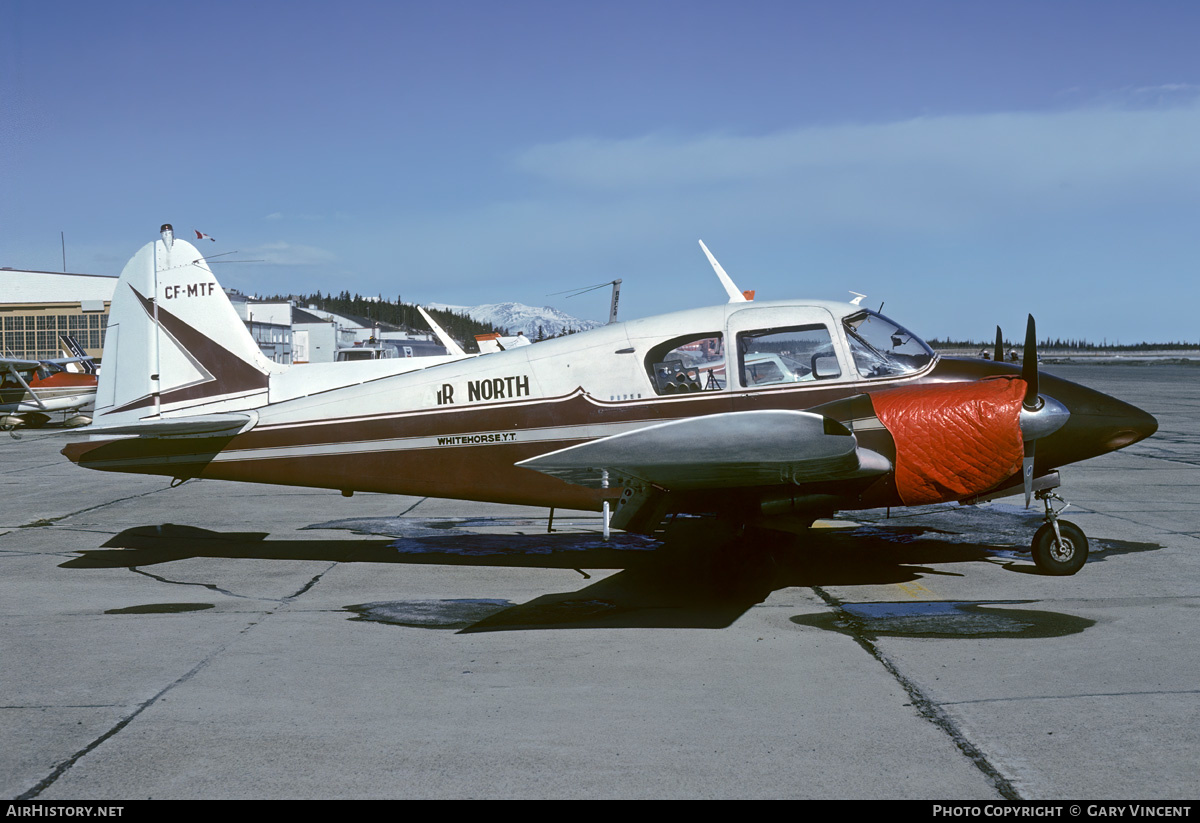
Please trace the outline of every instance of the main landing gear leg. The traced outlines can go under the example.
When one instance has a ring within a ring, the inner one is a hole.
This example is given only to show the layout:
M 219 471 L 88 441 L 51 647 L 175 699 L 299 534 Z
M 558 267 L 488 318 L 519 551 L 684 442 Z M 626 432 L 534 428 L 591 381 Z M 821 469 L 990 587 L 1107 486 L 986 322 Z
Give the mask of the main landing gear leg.
M 1036 492 L 1036 497 L 1045 504 L 1045 522 L 1036 532 L 1031 545 L 1032 556 L 1037 567 L 1045 574 L 1060 576 L 1073 575 L 1083 567 L 1088 557 L 1088 541 L 1080 528 L 1069 521 L 1059 519 L 1058 515 L 1070 505 L 1050 489 Z M 1064 505 L 1055 511 L 1050 500 L 1057 500 Z

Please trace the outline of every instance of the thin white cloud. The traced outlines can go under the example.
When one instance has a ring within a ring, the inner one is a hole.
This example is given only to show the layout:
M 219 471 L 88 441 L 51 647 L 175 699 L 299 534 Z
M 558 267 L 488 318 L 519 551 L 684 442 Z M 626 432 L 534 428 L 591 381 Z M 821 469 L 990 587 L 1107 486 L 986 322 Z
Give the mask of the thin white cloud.
M 1169 83 L 1155 86 L 1144 87 L 1140 87 L 1138 91 L 1156 90 L 1160 90 L 1180 92 L 1185 92 L 1195 95 L 1200 89 L 1196 84 L 1182 83 Z
M 280 221 L 284 220 L 295 221 L 320 221 L 325 219 L 322 215 L 310 214 L 286 214 L 282 212 L 274 212 L 267 215 L 264 219 L 274 221 Z
M 690 138 L 656 135 L 621 140 L 577 139 L 533 147 L 516 158 L 516 168 L 577 194 L 605 197 L 673 195 L 692 203 L 726 197 L 790 208 L 811 222 L 904 229 L 969 223 L 1014 213 L 1090 209 L 1149 198 L 1193 197 L 1200 188 L 1200 107 L 1193 92 L 1184 104 L 1149 108 L 1091 108 L 1049 113 L 1007 113 L 929 117 L 885 124 L 809 127 L 760 136 L 710 135 Z
M 1135 94 L 1150 95 L 1177 95 L 1187 98 L 1194 98 L 1200 91 L 1200 87 L 1194 84 L 1184 83 L 1168 83 L 1151 86 L 1138 87 L 1133 90 Z
M 315 247 L 284 242 L 274 242 L 245 250 L 243 254 L 268 265 L 293 266 L 327 265 L 337 259 L 334 254 L 326 250 Z

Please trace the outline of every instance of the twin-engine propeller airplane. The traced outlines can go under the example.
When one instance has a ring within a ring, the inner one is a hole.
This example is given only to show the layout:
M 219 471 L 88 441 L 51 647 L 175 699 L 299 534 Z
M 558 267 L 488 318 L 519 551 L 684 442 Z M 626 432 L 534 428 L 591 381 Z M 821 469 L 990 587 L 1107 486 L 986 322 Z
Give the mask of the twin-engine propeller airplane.
M 1119 449 L 1155 433 L 1156 419 L 1132 405 L 1038 371 L 1032 317 L 1021 370 L 1001 362 L 940 359 L 922 340 L 882 315 L 852 303 L 809 301 L 752 302 L 728 283 L 729 304 L 619 323 L 529 346 L 422 367 L 418 358 L 282 368 L 262 356 L 196 248 L 164 227 L 162 239 L 143 246 L 124 269 L 112 300 L 105 361 L 89 441 L 67 445 L 63 453 L 80 465 L 93 469 L 317 487 L 604 511 L 614 501 L 613 527 L 650 534 L 672 513 L 712 513 L 741 527 L 792 530 L 840 510 L 976 501 L 1022 491 L 1045 501 L 1046 521 L 1032 541 L 1034 561 L 1047 574 L 1073 574 L 1087 559 L 1087 538 L 1056 514 L 1058 467 Z

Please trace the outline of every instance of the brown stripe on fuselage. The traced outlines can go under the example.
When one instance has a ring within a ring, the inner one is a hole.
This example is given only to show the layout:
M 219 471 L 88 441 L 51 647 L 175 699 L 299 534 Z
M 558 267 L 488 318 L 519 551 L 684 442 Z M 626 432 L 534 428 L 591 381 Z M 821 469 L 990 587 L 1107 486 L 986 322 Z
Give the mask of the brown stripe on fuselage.
M 917 378 L 750 391 L 745 390 L 626 402 L 596 401 L 577 391 L 564 397 L 452 409 L 408 410 L 389 416 L 367 416 L 263 426 L 230 438 L 151 438 L 72 444 L 62 452 L 82 466 L 106 470 L 464 499 L 535 506 L 599 509 L 602 493 L 513 465 L 521 460 L 592 439 L 582 427 L 577 438 L 567 436 L 554 442 L 509 442 L 406 449 L 391 448 L 347 454 L 254 455 L 254 450 L 365 443 L 421 437 L 521 431 L 533 429 L 623 423 L 651 425 L 666 420 L 736 410 L 767 409 L 804 409 L 878 389 L 927 382 L 949 382 L 1015 371 L 1001 364 L 942 362 L 934 369 Z M 897 504 L 893 484 L 885 477 L 872 485 L 859 501 L 862 508 Z M 859 444 L 893 458 L 895 453 L 886 432 L 862 432 Z M 244 453 L 235 460 L 213 461 L 217 454 L 230 449 Z
M 248 449 L 348 442 L 355 442 L 425 436 L 456 435 L 483 432 L 517 432 L 529 429 L 631 422 L 643 422 L 648 425 L 670 419 L 728 411 L 728 397 L 682 401 L 651 403 L 618 403 L 598 402 L 577 391 L 569 395 L 529 402 L 497 403 L 449 409 L 417 409 L 386 416 L 346 417 L 334 421 L 320 420 L 275 426 L 262 424 L 239 438 L 239 447 Z
M 240 448 L 242 436 L 231 438 L 139 439 L 69 444 L 62 453 L 81 466 L 108 471 L 142 473 L 184 478 L 194 477 L 345 490 L 480 500 L 490 502 L 586 509 L 600 509 L 601 492 L 569 484 L 557 479 L 513 464 L 548 450 L 546 443 L 515 443 L 411 449 L 389 449 L 353 454 L 323 454 L 222 461 L 213 461 L 221 451 Z M 557 449 L 583 440 L 552 444 Z M 615 497 L 620 491 L 614 488 L 608 496 Z
M 389 415 L 369 415 L 283 424 L 261 424 L 242 437 L 243 448 L 266 448 L 312 443 L 354 442 L 394 438 L 589 425 L 619 422 L 643 422 L 647 425 L 680 418 L 754 409 L 804 409 L 862 392 L 864 386 L 837 386 L 730 392 L 724 391 L 620 402 L 596 400 L 579 389 L 568 395 L 532 401 L 484 404 L 456 408 L 412 409 Z

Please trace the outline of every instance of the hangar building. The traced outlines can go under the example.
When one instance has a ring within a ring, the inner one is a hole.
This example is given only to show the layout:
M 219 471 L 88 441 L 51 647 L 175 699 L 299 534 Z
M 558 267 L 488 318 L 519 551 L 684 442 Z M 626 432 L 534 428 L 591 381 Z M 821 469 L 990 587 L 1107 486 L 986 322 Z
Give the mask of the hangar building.
M 22 270 L 3 268 L 0 273 L 0 343 L 6 356 L 29 359 L 52 359 L 60 356 L 59 335 L 72 335 L 88 355 L 99 358 L 102 354 L 110 304 L 117 278 L 109 276 Z

